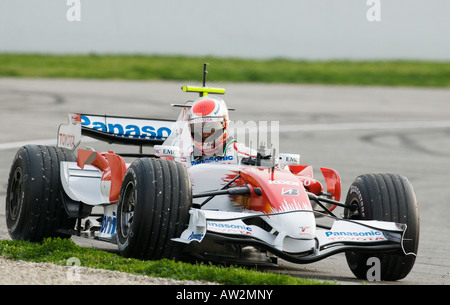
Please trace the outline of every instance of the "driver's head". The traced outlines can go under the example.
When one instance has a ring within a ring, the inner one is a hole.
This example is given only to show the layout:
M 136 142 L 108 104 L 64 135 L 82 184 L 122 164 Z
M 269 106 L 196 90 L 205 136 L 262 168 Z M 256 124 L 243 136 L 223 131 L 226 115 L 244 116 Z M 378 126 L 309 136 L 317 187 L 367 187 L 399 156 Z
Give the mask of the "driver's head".
M 202 97 L 194 102 L 190 110 L 189 119 L 190 132 L 195 146 L 205 155 L 212 155 L 219 152 L 223 147 L 226 140 L 228 127 L 228 110 L 226 104 L 222 99 L 215 97 Z

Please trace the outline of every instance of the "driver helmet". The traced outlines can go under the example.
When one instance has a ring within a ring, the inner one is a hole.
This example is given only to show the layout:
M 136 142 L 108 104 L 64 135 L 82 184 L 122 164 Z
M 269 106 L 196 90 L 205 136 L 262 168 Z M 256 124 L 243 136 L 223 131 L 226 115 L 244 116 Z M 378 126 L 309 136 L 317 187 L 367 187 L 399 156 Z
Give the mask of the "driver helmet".
M 228 127 L 229 124 L 228 111 L 226 104 L 221 98 L 213 97 L 202 97 L 194 102 L 189 113 L 189 123 L 190 131 L 194 146 L 200 151 L 202 155 L 210 155 L 217 154 L 222 150 L 227 137 Z

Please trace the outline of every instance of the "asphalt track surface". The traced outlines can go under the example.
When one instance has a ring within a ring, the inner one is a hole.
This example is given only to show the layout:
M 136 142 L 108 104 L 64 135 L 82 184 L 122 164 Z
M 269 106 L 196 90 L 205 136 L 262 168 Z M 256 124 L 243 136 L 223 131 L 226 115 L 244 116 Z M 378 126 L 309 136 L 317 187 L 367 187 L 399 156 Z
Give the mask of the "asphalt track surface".
M 313 165 L 316 178 L 322 179 L 319 167 L 335 168 L 340 174 L 343 186 L 343 200 L 350 184 L 359 174 L 385 172 L 405 175 L 414 187 L 419 204 L 421 232 L 419 250 L 415 266 L 405 279 L 391 284 L 450 284 L 450 199 L 450 89 L 360 87 L 346 86 L 251 84 L 212 84 L 227 88 L 225 99 L 229 107 L 237 108 L 231 115 L 231 120 L 254 121 L 280 121 L 280 152 L 301 153 L 301 163 Z M 21 145 L 34 143 L 52 145 L 56 144 L 56 132 L 59 124 L 67 122 L 67 113 L 73 112 L 176 119 L 179 109 L 170 108 L 170 103 L 182 103 L 197 96 L 192 93 L 183 93 L 179 88 L 186 83 L 176 82 L 53 80 L 25 79 L 0 79 L 0 239 L 8 238 L 4 215 L 6 186 L 10 167 L 15 153 Z M 358 282 L 348 268 L 342 253 L 312 264 L 306 265 L 295 265 L 281 261 L 275 271 L 299 276 L 353 283 Z M 90 141 L 85 144 L 100 150 L 108 148 L 104 143 Z M 83 244 L 108 249 L 114 249 L 109 244 L 89 242 Z M 118 147 L 112 147 L 118 151 L 124 151 Z

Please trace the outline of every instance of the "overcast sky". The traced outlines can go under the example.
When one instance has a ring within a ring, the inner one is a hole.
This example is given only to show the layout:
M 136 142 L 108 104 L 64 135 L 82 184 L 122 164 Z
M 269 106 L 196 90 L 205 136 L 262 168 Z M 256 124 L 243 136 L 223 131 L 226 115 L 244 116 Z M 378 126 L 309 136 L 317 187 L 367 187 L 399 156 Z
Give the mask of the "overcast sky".
M 79 21 L 68 22 L 67 12 L 75 7 L 67 4 L 67 0 L 1 0 L 0 5 L 0 52 L 83 53 L 128 53 L 230 56 L 252 58 L 286 57 L 300 59 L 413 59 L 450 60 L 450 0 L 369 0 L 380 3 L 379 14 L 381 21 L 368 21 L 367 12 L 376 8 L 366 0 L 165 0 L 158 1 L 142 0 L 68 0 L 80 3 Z

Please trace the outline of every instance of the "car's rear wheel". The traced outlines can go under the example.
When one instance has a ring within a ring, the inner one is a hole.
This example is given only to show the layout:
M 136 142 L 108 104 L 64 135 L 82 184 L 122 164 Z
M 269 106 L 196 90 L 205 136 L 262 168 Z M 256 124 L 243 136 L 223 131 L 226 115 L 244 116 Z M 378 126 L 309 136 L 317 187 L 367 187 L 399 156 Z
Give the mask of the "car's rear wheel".
M 417 200 L 412 186 L 406 178 L 398 175 L 388 174 L 369 174 L 359 176 L 351 185 L 346 198 L 346 204 L 355 206 L 354 211 L 346 210 L 345 217 L 349 219 L 389 221 L 406 224 L 407 228 L 404 237 L 404 252 L 411 254 L 407 256 L 390 253 L 346 252 L 346 256 L 347 262 L 351 270 L 357 278 L 363 279 L 367 279 L 368 271 L 373 267 L 369 262 L 369 258 L 378 258 L 380 263 L 379 277 L 381 280 L 392 281 L 404 278 L 411 270 L 415 262 L 416 256 L 411 253 L 417 254 L 419 239 L 419 217 Z
M 76 161 L 75 155 L 69 150 L 62 148 L 50 146 L 26 145 L 19 149 L 14 159 L 9 175 L 6 198 L 6 224 L 11 238 L 35 242 L 39 242 L 48 237 L 57 237 L 66 238 L 71 236 L 65 232 L 74 228 L 76 219 L 68 216 L 63 204 L 64 192 L 60 180 L 60 161 Z
M 121 188 L 118 207 L 117 224 L 117 238 L 119 250 L 123 256 L 141 259 L 150 259 L 154 260 L 164 258 L 175 259 L 182 253 L 183 245 L 170 239 L 179 237 L 188 224 L 189 218 L 189 211 L 192 200 L 192 190 L 189 176 L 185 167 L 181 164 L 170 160 L 141 158 L 132 163 L 126 173 Z

